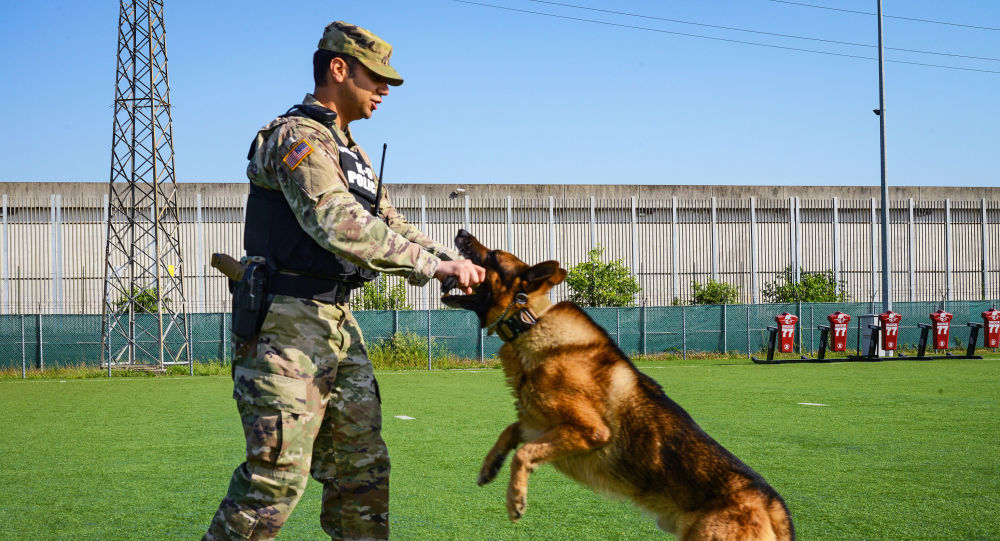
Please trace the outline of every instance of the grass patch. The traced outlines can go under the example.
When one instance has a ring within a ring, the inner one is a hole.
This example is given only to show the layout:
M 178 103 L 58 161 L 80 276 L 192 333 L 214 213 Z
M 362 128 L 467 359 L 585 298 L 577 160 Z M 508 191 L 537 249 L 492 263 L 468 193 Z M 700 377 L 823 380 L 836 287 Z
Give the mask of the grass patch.
M 82 363 L 76 365 L 49 367 L 44 370 L 32 369 L 26 370 L 22 378 L 22 372 L 20 368 L 6 368 L 0 369 L 0 381 L 13 379 L 48 380 L 107 378 L 108 374 L 107 368 Z M 187 364 L 166 366 L 163 372 L 140 368 L 112 368 L 112 377 L 145 378 L 164 376 L 186 376 L 191 374 L 201 376 L 229 375 L 231 371 L 231 363 L 227 361 L 212 360 L 194 362 L 191 368 Z
M 1000 362 L 986 360 L 761 366 L 716 359 L 683 361 L 640 360 L 639 364 L 715 438 L 763 475 L 787 499 L 801 539 L 1000 539 Z M 8 539 L 196 539 L 203 533 L 243 453 L 242 438 L 227 369 L 225 375 L 202 377 L 125 377 L 65 380 L 0 381 L 1 482 L 7 489 L 0 501 L 0 529 Z M 514 526 L 507 521 L 503 503 L 508 466 L 494 483 L 481 488 L 474 484 L 480 461 L 502 429 L 514 419 L 514 411 L 500 371 L 379 371 L 384 400 L 384 433 L 393 459 L 391 516 L 394 540 L 663 539 L 650 521 L 628 503 L 606 500 L 544 466 L 531 477 L 528 515 Z M 320 487 L 314 481 L 278 539 L 321 539 L 319 524 Z

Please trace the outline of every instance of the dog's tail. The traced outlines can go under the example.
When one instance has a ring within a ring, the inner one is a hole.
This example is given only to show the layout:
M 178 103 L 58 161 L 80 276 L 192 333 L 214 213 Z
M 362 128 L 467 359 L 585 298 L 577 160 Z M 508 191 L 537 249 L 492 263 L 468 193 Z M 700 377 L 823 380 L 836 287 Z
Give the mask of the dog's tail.
M 779 497 L 771 500 L 768 510 L 771 525 L 776 537 L 780 541 L 795 541 L 795 535 L 794 526 L 787 507 L 782 499 Z

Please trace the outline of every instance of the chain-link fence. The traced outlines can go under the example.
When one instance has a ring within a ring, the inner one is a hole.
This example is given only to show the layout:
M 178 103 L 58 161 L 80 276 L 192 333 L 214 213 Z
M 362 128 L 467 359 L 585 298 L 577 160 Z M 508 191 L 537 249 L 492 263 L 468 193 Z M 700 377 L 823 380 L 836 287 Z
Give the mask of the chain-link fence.
M 873 303 L 792 303 L 788 304 L 636 307 L 624 308 L 589 308 L 585 310 L 629 355 L 674 353 L 684 356 L 693 353 L 757 354 L 767 348 L 768 326 L 775 325 L 774 317 L 786 311 L 797 316 L 796 341 L 797 353 L 814 354 L 820 348 L 820 332 L 816 326 L 828 324 L 826 316 L 840 310 L 852 316 L 848 333 L 848 348 L 862 350 L 863 315 L 879 313 L 880 306 Z M 0 370 L 22 372 L 72 366 L 102 366 L 101 315 L 34 315 L 0 315 Z M 483 360 L 494 356 L 502 344 L 499 338 L 487 335 L 472 312 L 454 310 L 403 310 L 397 311 L 357 311 L 355 315 L 370 346 L 376 346 L 404 333 L 426 347 L 431 368 L 435 360 L 446 356 Z M 953 314 L 952 344 L 959 347 L 968 346 L 968 322 L 982 322 L 981 313 L 997 304 L 996 300 L 970 301 L 895 303 L 894 310 L 903 316 L 899 332 L 899 348 L 916 348 L 920 335 L 919 323 L 930 323 L 929 314 L 942 307 Z M 232 354 L 229 313 L 189 314 L 191 351 L 194 362 L 228 360 Z M 148 359 L 137 362 L 156 362 Z
M 102 319 L 100 315 L 80 315 L 22 314 L 18 315 L 0 315 L 0 370 L 43 370 L 52 368 L 102 365 Z M 231 355 L 230 314 L 213 313 L 209 314 L 189 314 L 191 332 L 189 338 L 193 359 L 199 361 L 226 359 Z M 113 359 L 114 364 L 148 364 L 156 360 L 142 357 L 142 351 L 155 352 L 159 348 L 155 336 L 136 337 L 136 359 Z M 120 350 L 124 339 L 119 336 L 112 336 L 114 351 Z M 171 333 L 167 339 L 182 343 L 183 339 Z M 136 318 L 156 318 L 150 314 L 137 314 Z

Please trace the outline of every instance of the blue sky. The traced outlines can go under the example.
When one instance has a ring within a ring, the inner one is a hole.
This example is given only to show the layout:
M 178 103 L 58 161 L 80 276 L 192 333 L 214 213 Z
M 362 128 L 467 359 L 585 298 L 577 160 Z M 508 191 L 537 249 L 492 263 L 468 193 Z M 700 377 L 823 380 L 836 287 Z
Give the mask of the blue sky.
M 880 177 L 876 49 L 720 29 L 726 27 L 870 45 L 876 44 L 876 17 L 769 0 L 565 0 L 589 10 L 528 0 L 481 0 L 513 11 L 449 0 L 295 3 L 167 0 L 165 10 L 177 181 L 244 181 L 246 147 L 258 128 L 312 90 L 311 56 L 325 24 L 342 19 L 373 30 L 394 46 L 393 63 L 407 81 L 392 91 L 373 119 L 352 124 L 356 136 L 377 162 L 381 143 L 388 143 L 386 182 L 589 184 L 878 185 Z M 95 1 L 4 2 L 0 24 L 0 181 L 108 181 L 119 3 Z M 886 62 L 887 174 L 891 185 L 1000 186 L 998 139 L 1000 74 Z M 886 47 L 981 57 L 987 60 L 887 50 L 886 59 L 1000 72 L 1000 31 L 886 18 Z M 1000 29 L 1000 1 L 886 0 L 884 14 Z M 875 0 L 801 0 L 806 4 L 874 13 Z M 722 41 L 736 40 L 871 58 L 862 59 Z M 643 18 L 594 10 L 629 12 Z

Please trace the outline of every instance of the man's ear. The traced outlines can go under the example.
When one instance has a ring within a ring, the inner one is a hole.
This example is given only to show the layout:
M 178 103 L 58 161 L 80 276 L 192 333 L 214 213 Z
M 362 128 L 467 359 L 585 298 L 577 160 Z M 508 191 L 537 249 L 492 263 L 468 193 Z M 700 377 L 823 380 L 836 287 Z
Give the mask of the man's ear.
M 560 268 L 558 261 L 550 260 L 535 265 L 529 268 L 522 273 L 522 278 L 526 285 L 527 291 L 534 291 L 546 285 L 550 287 L 554 286 L 562 282 L 565 278 L 567 273 L 564 269 Z
M 335 57 L 330 60 L 328 68 L 328 77 L 327 82 L 343 83 L 350 75 L 350 66 L 342 57 Z

